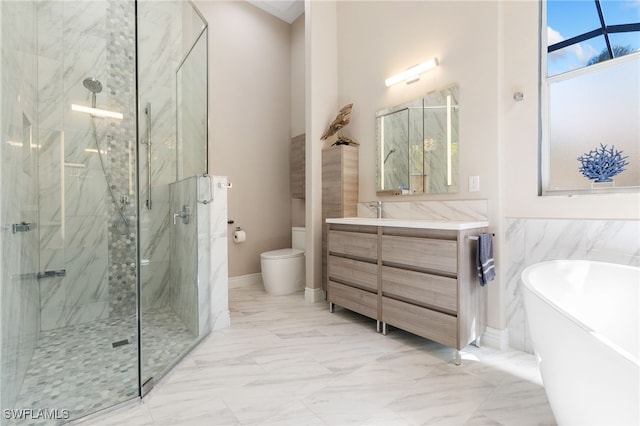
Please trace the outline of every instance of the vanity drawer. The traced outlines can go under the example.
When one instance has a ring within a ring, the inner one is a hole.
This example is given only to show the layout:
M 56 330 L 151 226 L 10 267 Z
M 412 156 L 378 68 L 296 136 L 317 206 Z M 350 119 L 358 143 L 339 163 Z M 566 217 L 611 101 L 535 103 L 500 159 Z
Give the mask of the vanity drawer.
M 357 258 L 363 258 L 377 260 L 377 234 L 373 234 L 353 232 L 344 231 L 330 230 L 328 240 L 328 247 L 329 253 L 343 254 Z
M 413 268 L 437 272 L 441 272 L 455 276 L 457 271 L 457 242 L 454 240 L 446 240 L 426 238 L 382 235 L 382 259 L 383 263 L 405 266 L 409 268 Z
M 458 348 L 457 339 L 457 317 L 389 298 L 382 296 L 382 321 L 389 324 L 415 334 L 435 341 L 448 346 Z
M 443 310 L 455 314 L 457 311 L 457 280 L 453 278 L 391 267 L 383 266 L 382 271 L 382 295 L 405 299 L 409 301 Z
M 328 284 L 328 301 L 371 318 L 377 319 L 377 313 L 378 309 L 377 304 L 377 294 L 338 283 L 330 280 Z
M 330 255 L 328 262 L 328 275 L 330 280 L 339 281 L 376 292 L 378 287 L 377 280 L 377 264 L 364 262 L 347 258 L 338 257 Z

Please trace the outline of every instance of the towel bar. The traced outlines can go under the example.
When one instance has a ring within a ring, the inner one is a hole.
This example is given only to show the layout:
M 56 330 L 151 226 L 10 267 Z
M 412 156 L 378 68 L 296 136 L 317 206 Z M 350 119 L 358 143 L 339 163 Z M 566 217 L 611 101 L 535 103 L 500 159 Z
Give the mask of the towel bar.
M 479 236 L 475 235 L 477 236 L 466 236 L 466 239 L 469 240 L 478 240 L 479 238 Z M 493 236 L 495 236 L 495 234 L 493 233 L 490 234 Z

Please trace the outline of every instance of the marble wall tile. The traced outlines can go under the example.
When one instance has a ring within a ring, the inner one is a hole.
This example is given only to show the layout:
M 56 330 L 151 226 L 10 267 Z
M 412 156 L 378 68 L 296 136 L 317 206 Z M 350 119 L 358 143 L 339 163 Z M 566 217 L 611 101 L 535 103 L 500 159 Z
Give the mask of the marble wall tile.
M 455 200 L 453 201 L 387 201 L 383 202 L 383 217 L 387 218 L 406 219 L 441 220 L 470 221 L 484 221 L 488 220 L 488 200 Z M 358 217 L 376 217 L 376 206 L 370 202 L 358 203 Z
M 64 196 L 65 214 L 72 216 L 99 216 L 106 217 L 106 200 L 107 190 L 104 177 L 101 171 L 96 171 L 87 169 L 65 166 L 64 191 Z
M 65 319 L 66 325 L 71 325 L 84 323 L 107 318 L 109 317 L 109 303 L 106 301 L 97 302 L 84 304 L 77 304 L 65 309 Z
M 587 222 L 588 258 L 592 260 L 610 262 L 624 264 L 632 266 L 640 266 L 640 221 L 606 221 L 596 220 Z
M 40 271 L 55 270 L 60 270 L 65 269 L 65 263 L 64 240 L 63 229 L 61 225 L 41 225 L 39 226 L 40 238 Z
M 39 280 L 40 294 L 40 304 L 41 330 L 48 330 L 65 326 L 63 316 L 66 299 L 66 294 L 65 277 L 53 277 Z
M 38 41 L 37 52 L 40 57 L 45 58 L 57 59 L 62 57 L 62 45 L 58 41 L 62 39 L 63 29 L 63 2 L 56 0 L 40 0 L 36 2 L 37 11 Z
M 40 225 L 56 225 L 60 226 L 62 223 L 62 212 L 60 200 L 62 197 L 62 186 L 61 175 L 63 168 L 61 158 L 63 152 L 61 143 L 62 133 L 59 131 L 47 131 L 40 128 L 39 135 L 39 142 L 40 146 L 39 155 L 39 221 Z
M 106 241 L 101 247 L 95 247 L 90 250 L 82 248 L 66 250 L 67 306 L 72 306 L 78 304 L 83 304 L 106 300 L 108 296 L 108 283 L 107 260 L 108 258 Z
M 209 200 L 209 194 L 212 194 L 213 178 L 201 175 L 196 177 L 197 221 L 197 290 L 198 312 L 198 336 L 203 336 L 209 333 L 211 329 L 211 293 L 212 285 L 210 281 L 211 269 L 211 260 L 212 256 L 211 251 L 212 242 L 211 227 L 211 217 L 212 206 Z M 202 197 L 204 192 L 205 197 Z
M 107 248 L 107 223 L 104 217 L 96 216 L 67 216 L 65 233 L 66 232 L 65 238 L 66 248 L 71 249 L 81 248 L 89 250 L 98 247 L 103 248 Z
M 504 259 L 507 264 L 505 270 L 505 311 L 509 336 L 509 343 L 512 348 L 532 352 L 533 348 L 522 299 L 522 282 L 519 276 L 526 267 L 539 262 L 560 259 L 577 259 L 596 260 L 638 266 L 640 257 L 640 221 L 628 221 L 549 219 L 506 218 Z
M 179 61 L 175 44 L 180 44 L 180 35 L 175 31 L 179 27 L 180 12 L 179 5 L 174 2 L 156 2 L 147 0 L 138 3 L 138 49 L 139 99 L 143 108 L 150 102 L 151 140 L 152 210 L 141 209 L 140 219 L 141 233 L 141 258 L 151 260 L 149 271 L 162 261 L 169 265 L 172 218 L 169 196 L 169 184 L 176 180 L 175 145 L 175 70 Z M 141 276 L 143 291 L 141 298 L 149 303 L 164 303 L 170 299 L 171 283 L 170 275 L 162 276 L 161 271 L 170 272 L 170 268 L 164 267 L 159 271 L 143 272 Z M 148 166 L 147 161 L 141 161 L 138 173 L 141 179 L 139 184 L 140 198 L 143 204 L 148 198 L 147 180 Z M 141 114 L 139 120 L 140 134 L 146 137 L 148 131 L 146 114 Z M 146 159 L 148 146 L 140 145 L 140 157 Z
M 168 261 L 170 256 L 169 249 L 169 232 L 166 232 L 169 228 L 171 221 L 171 216 L 170 205 L 168 201 L 168 185 L 156 191 L 153 191 L 152 210 L 144 208 L 141 211 L 141 236 L 141 257 L 155 262 L 164 261 Z M 166 201 L 163 201 L 165 192 L 167 194 Z
M 198 212 L 196 203 L 197 187 L 197 177 L 193 176 L 170 184 L 170 211 L 176 213 L 182 211 L 185 206 L 190 210 L 189 222 L 185 224 L 181 218 L 176 218 L 176 223 L 172 223 L 170 229 L 171 240 L 169 249 L 171 253 L 169 271 L 170 306 L 182 320 L 192 333 L 197 337 L 199 319 L 198 315 L 197 286 L 198 271 L 197 267 L 198 255 L 198 241 L 197 234 Z
M 170 297 L 169 292 L 169 260 L 164 261 L 152 261 L 147 265 L 143 265 L 140 269 L 141 290 L 140 293 L 141 304 L 143 311 L 168 305 Z
M 213 176 L 213 201 L 211 205 L 211 213 L 210 217 L 211 223 L 211 241 L 210 276 L 209 280 L 211 288 L 211 297 L 210 301 L 211 305 L 211 330 L 217 330 L 225 328 L 230 325 L 228 286 L 228 224 L 227 189 L 228 179 L 224 176 Z
M 63 81 L 62 55 L 58 53 L 58 56 L 49 57 L 43 56 L 38 56 L 38 125 L 40 129 L 46 129 L 50 131 L 57 130 L 62 130 L 63 110 L 63 105 L 60 101 L 63 97 L 64 90 Z M 60 42 L 61 38 L 52 38 L 55 42 L 52 46 L 61 46 Z
M 505 246 L 503 251 L 507 265 L 504 269 L 506 277 L 504 306 L 509 332 L 509 343 L 512 348 L 525 348 L 525 343 L 526 325 L 525 314 L 521 294 L 520 275 L 526 266 L 526 259 L 525 228 L 526 220 L 520 219 L 513 219 L 506 222 L 505 238 L 504 242 Z

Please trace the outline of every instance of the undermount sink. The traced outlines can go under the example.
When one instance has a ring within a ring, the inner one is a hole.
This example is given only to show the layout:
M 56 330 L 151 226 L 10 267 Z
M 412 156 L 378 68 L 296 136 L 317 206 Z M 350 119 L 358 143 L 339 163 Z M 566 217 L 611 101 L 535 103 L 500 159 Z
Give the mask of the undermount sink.
M 326 223 L 369 226 L 397 227 L 450 230 L 460 230 L 486 227 L 490 226 L 487 221 L 464 221 L 442 220 L 406 219 L 384 218 L 348 217 L 344 218 L 327 218 Z

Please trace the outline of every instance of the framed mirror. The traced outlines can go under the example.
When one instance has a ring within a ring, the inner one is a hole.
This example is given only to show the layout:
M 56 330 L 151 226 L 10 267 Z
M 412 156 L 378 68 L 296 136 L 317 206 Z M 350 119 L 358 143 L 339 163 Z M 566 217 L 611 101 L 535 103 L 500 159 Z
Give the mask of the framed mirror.
M 377 192 L 383 194 L 396 194 L 400 195 L 434 193 L 452 193 L 458 191 L 459 183 L 459 90 L 458 86 L 452 86 L 417 99 L 380 111 L 376 114 L 377 166 Z

